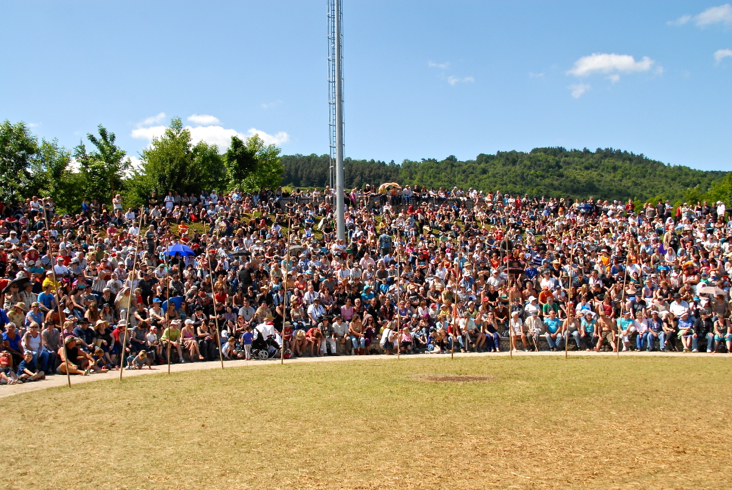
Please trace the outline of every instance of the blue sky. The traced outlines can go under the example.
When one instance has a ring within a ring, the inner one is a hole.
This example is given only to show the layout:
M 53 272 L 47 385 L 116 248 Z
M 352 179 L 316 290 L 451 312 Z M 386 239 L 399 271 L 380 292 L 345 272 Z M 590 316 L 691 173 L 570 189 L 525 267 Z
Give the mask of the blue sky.
M 469 160 L 478 154 L 550 146 L 626 149 L 668 163 L 702 169 L 732 170 L 732 5 L 716 1 L 589 1 L 344 0 L 344 21 L 346 157 L 387 160 L 456 157 Z M 0 3 L 0 118 L 30 123 L 35 133 L 71 148 L 100 123 L 116 133 L 120 146 L 135 157 L 174 115 L 183 118 L 195 137 L 225 146 L 232 134 L 258 134 L 280 146 L 285 154 L 328 153 L 326 1 L 297 0 L 237 1 L 62 1 L 6 0 Z

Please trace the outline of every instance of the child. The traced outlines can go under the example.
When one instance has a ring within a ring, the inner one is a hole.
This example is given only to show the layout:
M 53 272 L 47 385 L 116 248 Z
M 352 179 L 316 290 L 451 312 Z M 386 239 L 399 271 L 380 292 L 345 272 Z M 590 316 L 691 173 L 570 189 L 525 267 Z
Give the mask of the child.
M 92 356 L 93 362 L 91 368 L 96 372 L 100 372 L 104 373 L 108 371 L 112 367 L 111 363 L 108 358 L 104 351 L 101 347 L 96 347 Z
M 400 342 L 400 350 L 402 354 L 408 354 L 412 352 L 412 336 L 410 331 L 408 327 L 404 327 L 402 330 Z
M 147 334 L 147 342 L 150 347 L 154 352 L 154 357 L 157 361 L 158 365 L 163 363 L 162 346 L 157 336 L 157 327 L 152 326 Z
M 10 385 L 18 383 L 18 378 L 15 372 L 12 368 L 12 359 L 11 355 L 7 350 L 3 350 L 0 354 L 0 384 L 6 384 Z
M 23 359 L 18 366 L 17 377 L 23 382 L 30 382 L 45 379 L 45 373 L 42 371 L 37 371 L 33 353 L 30 351 L 25 351 Z
M 431 328 L 427 340 L 427 353 L 436 353 L 434 354 L 440 353 L 440 347 L 437 343 L 437 334 L 433 327 Z
M 236 340 L 233 336 L 229 336 L 226 341 L 223 348 L 222 353 L 225 359 L 230 360 L 236 359 L 236 358 L 240 359 L 244 357 L 244 353 L 239 349 L 238 349 L 236 344 Z
M 138 354 L 130 362 L 129 360 L 128 369 L 142 370 L 145 365 L 150 369 L 152 369 L 151 365 L 151 361 L 147 354 L 146 350 L 140 350 Z
M 242 337 L 242 341 L 244 346 L 245 358 L 247 360 L 251 360 L 251 349 L 253 338 L 252 327 L 248 325 Z

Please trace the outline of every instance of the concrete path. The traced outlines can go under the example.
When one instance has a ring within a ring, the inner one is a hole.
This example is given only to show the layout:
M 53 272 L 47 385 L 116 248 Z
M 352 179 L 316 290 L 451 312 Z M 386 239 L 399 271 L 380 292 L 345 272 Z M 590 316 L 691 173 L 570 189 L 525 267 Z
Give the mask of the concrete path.
M 56 387 L 67 387 L 67 378 L 63 375 L 54 375 L 42 381 L 16 385 L 0 386 L 0 398 Z M 347 356 L 307 357 L 285 360 L 285 364 L 323 362 L 338 362 L 380 360 L 397 360 L 397 355 L 369 355 L 365 356 Z M 620 358 L 627 357 L 707 357 L 732 358 L 732 354 L 643 352 L 620 352 Z M 171 365 L 171 373 L 212 369 L 221 369 L 220 361 L 178 364 Z M 115 380 L 119 382 L 119 371 L 111 371 L 104 374 L 93 374 L 86 376 L 71 376 L 72 387 L 79 384 L 104 380 Z M 237 360 L 224 362 L 224 368 L 256 366 L 275 366 L 280 365 L 280 359 L 260 361 Z M 153 370 L 124 370 L 124 378 L 144 375 L 161 374 L 167 373 L 167 365 L 153 366 Z M 517 357 L 556 356 L 564 356 L 564 351 L 554 352 L 549 351 L 529 352 L 518 351 L 513 354 Z M 499 353 L 455 353 L 454 357 L 495 357 L 507 358 L 511 355 L 508 351 Z M 422 358 L 449 358 L 451 354 L 416 354 L 399 356 L 403 360 Z M 570 351 L 569 356 L 575 357 L 579 356 L 594 357 L 602 356 L 607 357 L 617 356 L 612 352 L 603 352 L 599 353 Z

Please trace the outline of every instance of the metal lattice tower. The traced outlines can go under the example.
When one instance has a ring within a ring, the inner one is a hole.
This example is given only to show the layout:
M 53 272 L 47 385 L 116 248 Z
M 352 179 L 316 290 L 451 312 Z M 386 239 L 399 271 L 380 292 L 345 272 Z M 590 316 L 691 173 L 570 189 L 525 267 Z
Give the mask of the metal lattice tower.
M 336 80 L 335 53 L 336 30 L 335 19 L 335 0 L 327 0 L 328 8 L 327 17 L 328 15 L 328 90 L 329 112 L 329 154 L 330 158 L 329 163 L 329 186 L 332 188 L 334 184 L 335 176 L 336 146 L 336 123 L 335 84 Z
M 336 195 L 337 218 L 336 223 L 338 238 L 345 239 L 344 198 L 344 174 L 343 159 L 344 137 L 343 106 L 343 70 L 342 66 L 343 60 L 342 43 L 343 39 L 342 26 L 342 0 L 327 0 L 328 8 L 328 76 L 329 98 L 329 134 L 330 156 L 329 181 L 332 189 L 335 185 Z

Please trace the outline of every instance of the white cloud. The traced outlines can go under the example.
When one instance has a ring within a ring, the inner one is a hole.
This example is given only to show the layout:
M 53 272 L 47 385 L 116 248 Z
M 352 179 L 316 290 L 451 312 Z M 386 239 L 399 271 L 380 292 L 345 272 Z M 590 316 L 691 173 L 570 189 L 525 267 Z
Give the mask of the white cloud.
M 687 23 L 692 19 L 692 15 L 684 15 L 680 17 L 680 18 L 673 21 L 669 21 L 668 20 L 667 25 L 671 25 L 678 26 L 683 25 Z
M 618 82 L 620 78 L 621 77 L 617 74 L 613 74 L 607 77 L 607 79 L 611 81 L 614 84 Z
M 145 139 L 150 140 L 161 137 L 165 133 L 166 126 L 158 126 L 144 127 L 133 129 L 130 135 L 134 138 L 139 139 Z
M 432 61 L 429 61 L 428 64 L 429 67 L 440 68 L 438 69 L 443 69 L 443 70 L 448 68 L 450 64 L 449 62 L 440 63 L 436 63 Z
M 646 56 L 637 62 L 632 55 L 624 55 L 600 53 L 593 53 L 592 55 L 583 57 L 576 61 L 573 68 L 566 73 L 579 77 L 585 77 L 597 73 L 604 73 L 611 74 L 615 72 L 625 73 L 649 71 L 655 62 Z
M 732 57 L 732 49 L 719 49 L 721 50 L 717 50 L 714 54 L 714 57 L 717 63 L 719 63 L 726 57 Z
M 729 4 L 725 4 L 717 7 L 711 7 L 695 17 L 695 22 L 697 26 L 702 27 L 717 23 L 722 23 L 725 25 L 732 25 L 732 5 Z
M 283 102 L 280 100 L 276 100 L 276 101 L 268 103 L 263 103 L 262 102 L 261 107 L 266 110 L 267 109 L 274 108 L 280 106 Z
M 195 114 L 188 117 L 187 120 L 195 124 L 204 125 L 214 125 L 220 123 L 219 119 L 211 115 Z
M 142 168 L 142 164 L 140 159 L 136 157 L 128 154 L 126 158 L 130 161 L 130 171 L 139 170 Z
M 728 4 L 709 8 L 696 16 L 688 15 L 684 15 L 673 21 L 667 21 L 668 25 L 680 26 L 692 21 L 699 27 L 705 27 L 713 24 L 720 23 L 728 26 L 732 25 L 732 5 Z
M 279 132 L 273 135 L 271 135 L 255 128 L 250 128 L 247 132 L 247 137 L 250 137 L 256 134 L 262 139 L 264 143 L 268 145 L 272 144 L 277 145 L 281 145 L 289 141 L 289 135 L 285 132 Z
M 536 73 L 530 72 L 529 75 L 532 78 L 543 78 L 545 74 L 543 72 L 541 73 Z
M 142 171 L 142 162 L 137 156 L 127 155 L 126 158 L 130 162 L 130 166 L 125 173 L 126 177 L 132 177 L 135 171 Z
M 73 156 L 69 158 L 69 162 L 68 169 L 72 172 L 79 172 L 81 168 L 80 164 Z
M 141 122 L 137 124 L 138 127 L 149 126 L 154 124 L 158 124 L 164 121 L 166 117 L 166 115 L 163 111 L 158 114 L 147 118 Z
M 38 127 L 42 125 L 42 123 L 29 123 L 26 125 L 30 128 L 34 128 Z
M 568 87 L 571 91 L 572 97 L 577 98 L 581 97 L 581 96 L 592 87 L 588 84 L 582 83 L 574 84 Z
M 470 76 L 469 76 L 462 78 L 457 77 L 453 76 L 451 76 L 447 78 L 447 82 L 452 86 L 456 85 L 458 83 L 473 82 L 475 81 L 474 77 Z
M 221 152 L 230 146 L 231 137 L 236 135 L 243 139 L 250 137 L 256 134 L 262 139 L 265 144 L 281 145 L 289 141 L 289 135 L 285 132 L 279 132 L 273 135 L 267 133 L 261 130 L 254 128 L 249 129 L 246 133 L 240 133 L 233 129 L 228 129 L 218 125 L 207 125 L 203 126 L 185 126 L 191 132 L 191 140 L 195 144 L 200 141 L 204 141 L 209 144 L 216 144 Z M 150 141 L 154 138 L 158 138 L 162 136 L 166 130 L 166 126 L 154 126 L 143 128 L 137 128 L 132 131 L 131 136 L 138 139 L 145 139 Z

